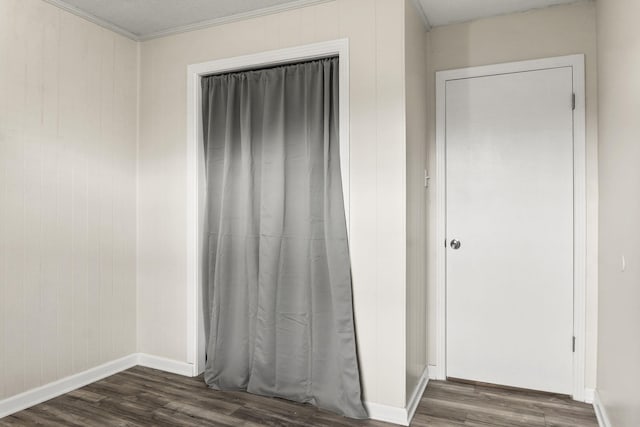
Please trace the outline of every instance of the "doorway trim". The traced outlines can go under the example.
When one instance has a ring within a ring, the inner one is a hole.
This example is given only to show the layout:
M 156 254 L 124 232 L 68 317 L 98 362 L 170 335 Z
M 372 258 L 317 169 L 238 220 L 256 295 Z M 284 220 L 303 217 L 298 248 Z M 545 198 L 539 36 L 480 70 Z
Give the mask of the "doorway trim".
M 574 258 L 573 262 L 574 292 L 574 310 L 573 315 L 575 343 L 575 351 L 573 355 L 573 399 L 585 402 L 585 378 L 586 278 L 586 154 L 585 79 L 585 58 L 583 54 L 465 68 L 436 72 L 436 173 L 435 180 L 436 202 L 436 267 L 435 271 L 436 289 L 436 365 L 432 376 L 441 380 L 446 379 L 446 247 L 441 243 L 446 241 L 446 167 L 445 148 L 446 140 L 445 129 L 446 85 L 447 81 L 512 73 L 571 67 L 573 74 L 573 87 L 575 95 L 575 108 L 573 118 L 573 137 L 574 157 L 573 161 L 574 187 Z
M 349 41 L 345 38 L 323 42 L 210 61 L 189 65 L 187 69 L 187 149 L 186 153 L 187 167 L 186 191 L 187 221 L 187 267 L 186 348 L 187 362 L 192 365 L 192 375 L 196 376 L 204 371 L 206 346 L 201 286 L 202 226 L 204 219 L 204 197 L 205 193 L 203 140 L 202 129 L 201 78 L 208 75 L 274 66 L 335 56 L 339 56 L 339 121 L 341 170 L 347 230 L 348 236 L 350 229 L 350 171 L 350 159 L 349 140 L 350 132 L 349 109 Z

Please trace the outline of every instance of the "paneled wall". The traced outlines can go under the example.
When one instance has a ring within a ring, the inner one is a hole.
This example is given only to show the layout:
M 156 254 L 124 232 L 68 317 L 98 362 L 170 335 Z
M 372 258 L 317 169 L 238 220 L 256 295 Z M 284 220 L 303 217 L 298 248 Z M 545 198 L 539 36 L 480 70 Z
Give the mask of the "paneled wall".
M 427 211 L 427 189 L 424 185 L 424 171 L 427 167 L 427 144 L 428 138 L 426 28 L 413 0 L 405 0 L 405 85 L 406 101 L 407 179 L 406 183 L 407 205 L 407 225 L 406 236 L 407 258 L 407 307 L 406 311 L 407 345 L 406 386 L 407 400 L 411 397 L 427 365 L 427 299 L 426 279 L 427 243 Z
M 637 0 L 606 0 L 597 2 L 598 46 L 599 136 L 600 193 L 599 326 L 597 392 L 609 418 L 610 426 L 621 427 L 640 426 L 640 394 L 637 387 L 640 382 L 640 137 L 640 35 L 638 28 L 640 4 Z M 626 264 L 623 269 L 623 256 Z
M 137 49 L 135 43 L 38 0 L 0 0 L 0 399 L 67 376 L 136 351 L 135 318 L 136 292 L 135 284 L 136 212 L 136 131 Z
M 347 37 L 350 43 L 351 197 L 351 248 L 355 312 L 361 370 L 366 401 L 401 407 L 405 407 L 406 369 L 406 165 L 404 66 L 404 2 L 385 0 L 338 0 L 331 2 L 144 42 L 141 47 L 141 106 L 139 168 L 139 217 L 138 286 L 139 292 L 138 331 L 140 351 L 181 361 L 187 359 L 186 270 L 186 72 L 188 64 Z
M 351 197 L 351 247 L 358 346 L 366 401 L 403 408 L 406 404 L 408 364 L 420 359 L 420 350 L 407 357 L 408 340 L 415 350 L 420 348 L 420 311 L 407 315 L 407 298 L 420 291 L 419 241 L 407 243 L 407 221 L 411 221 L 411 235 L 420 232 L 420 216 L 407 216 L 407 180 L 416 181 L 415 173 L 407 171 L 407 132 L 412 132 L 412 153 L 420 152 L 419 135 L 407 127 L 405 90 L 405 1 L 339 0 L 137 44 L 39 0 L 0 0 L 0 399 L 138 351 L 186 362 L 186 65 L 215 59 L 347 37 L 350 43 Z M 407 292 L 407 268 L 413 270 L 411 294 Z M 409 267 L 406 251 L 413 253 Z M 419 196 L 410 203 L 420 205 Z

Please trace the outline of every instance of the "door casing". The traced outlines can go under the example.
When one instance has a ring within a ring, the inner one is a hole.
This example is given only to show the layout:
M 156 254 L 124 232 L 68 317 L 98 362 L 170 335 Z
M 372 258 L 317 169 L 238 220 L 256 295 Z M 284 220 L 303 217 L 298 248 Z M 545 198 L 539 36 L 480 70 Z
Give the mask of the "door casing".
M 585 383 L 586 273 L 586 168 L 585 57 L 581 54 L 549 58 L 443 71 L 436 72 L 436 169 L 435 180 L 436 204 L 436 324 L 436 365 L 434 371 L 429 373 L 431 377 L 442 380 L 446 379 L 446 218 L 446 149 L 445 119 L 446 85 L 447 81 L 470 78 L 565 67 L 572 67 L 575 98 L 575 108 L 573 116 L 573 139 L 574 157 L 573 161 L 574 199 L 574 243 L 573 278 L 575 351 L 573 355 L 573 400 L 585 401 Z

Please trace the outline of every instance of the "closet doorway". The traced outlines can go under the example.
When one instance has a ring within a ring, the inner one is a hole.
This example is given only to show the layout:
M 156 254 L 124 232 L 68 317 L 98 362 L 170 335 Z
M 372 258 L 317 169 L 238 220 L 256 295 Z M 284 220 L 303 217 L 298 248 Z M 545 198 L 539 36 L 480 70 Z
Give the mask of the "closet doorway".
M 202 373 L 205 367 L 206 347 L 201 281 L 202 257 L 202 232 L 204 217 L 205 182 L 202 125 L 201 78 L 208 75 L 263 68 L 335 56 L 339 57 L 339 116 L 340 162 L 347 230 L 349 234 L 350 205 L 349 154 L 349 52 L 348 38 L 265 52 L 190 65 L 187 71 L 187 184 L 186 190 L 187 216 L 187 292 L 186 347 L 187 360 L 192 366 L 192 375 L 196 376 Z

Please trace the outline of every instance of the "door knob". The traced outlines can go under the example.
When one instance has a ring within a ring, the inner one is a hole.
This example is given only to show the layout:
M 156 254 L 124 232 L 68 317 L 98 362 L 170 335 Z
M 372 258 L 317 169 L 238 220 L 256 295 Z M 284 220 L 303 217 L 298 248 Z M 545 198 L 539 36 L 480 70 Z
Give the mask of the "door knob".
M 455 250 L 459 249 L 461 246 L 461 242 L 458 240 L 456 239 L 452 239 L 450 243 L 450 247 Z

